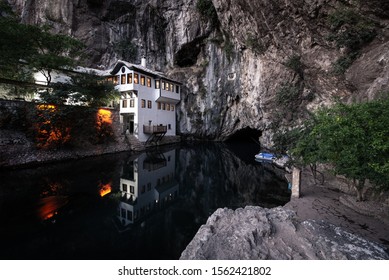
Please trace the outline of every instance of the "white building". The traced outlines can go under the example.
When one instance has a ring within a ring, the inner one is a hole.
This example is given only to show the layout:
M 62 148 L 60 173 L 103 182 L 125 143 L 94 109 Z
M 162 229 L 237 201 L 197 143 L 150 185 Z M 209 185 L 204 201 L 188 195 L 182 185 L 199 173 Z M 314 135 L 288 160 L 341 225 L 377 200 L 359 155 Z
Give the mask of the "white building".
M 179 185 L 175 177 L 175 150 L 162 153 L 144 153 L 137 158 L 129 161 L 123 166 L 120 182 L 120 186 L 121 200 L 118 207 L 118 218 L 123 226 L 126 226 L 146 219 L 152 212 L 157 211 L 166 207 L 178 197 L 179 191 Z
M 123 125 L 123 132 L 133 134 L 142 142 L 157 140 L 165 135 L 172 136 L 176 136 L 176 106 L 180 101 L 181 83 L 168 78 L 161 73 L 151 70 L 146 67 L 146 60 L 144 57 L 140 66 L 123 61 L 118 61 L 112 70 L 108 71 L 108 79 L 114 83 L 121 96 L 120 101 L 120 110 L 121 122 Z

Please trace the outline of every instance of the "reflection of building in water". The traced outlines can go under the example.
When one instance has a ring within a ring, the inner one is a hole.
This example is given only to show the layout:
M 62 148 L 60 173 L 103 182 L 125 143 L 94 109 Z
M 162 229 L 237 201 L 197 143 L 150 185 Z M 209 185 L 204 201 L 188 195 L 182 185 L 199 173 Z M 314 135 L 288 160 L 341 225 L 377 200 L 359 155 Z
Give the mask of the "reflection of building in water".
M 118 217 L 124 226 L 137 222 L 154 210 L 162 208 L 178 197 L 179 185 L 175 178 L 175 150 L 163 153 L 144 153 L 135 160 L 131 160 L 124 164 L 120 181 L 121 201 L 119 205 Z

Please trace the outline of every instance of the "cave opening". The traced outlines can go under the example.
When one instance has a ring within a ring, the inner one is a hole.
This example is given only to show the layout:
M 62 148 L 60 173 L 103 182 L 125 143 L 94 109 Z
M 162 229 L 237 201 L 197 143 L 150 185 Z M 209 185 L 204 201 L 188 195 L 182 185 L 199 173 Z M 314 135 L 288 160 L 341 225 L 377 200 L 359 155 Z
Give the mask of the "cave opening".
M 228 138 L 226 142 L 252 142 L 259 143 L 259 137 L 263 136 L 262 135 L 262 131 L 248 127 L 242 129 L 237 131 L 229 137 Z
M 226 140 L 225 142 L 230 150 L 234 152 L 238 157 L 248 163 L 255 163 L 255 156 L 261 149 L 261 145 L 258 138 L 262 135 L 262 131 L 248 127 L 242 129 L 237 131 Z

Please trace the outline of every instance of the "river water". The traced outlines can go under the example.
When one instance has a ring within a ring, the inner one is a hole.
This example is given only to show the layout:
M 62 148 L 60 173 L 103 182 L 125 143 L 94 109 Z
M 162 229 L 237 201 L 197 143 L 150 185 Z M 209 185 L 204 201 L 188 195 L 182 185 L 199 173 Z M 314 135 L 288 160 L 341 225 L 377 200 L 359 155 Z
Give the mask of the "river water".
M 56 164 L 45 165 L 35 168 L 11 171 L 9 170 L 0 172 L 0 259 L 7 259 L 173 259 L 177 259 L 200 227 L 217 208 L 223 207 L 236 208 L 248 205 L 257 205 L 265 207 L 273 207 L 287 203 L 290 196 L 282 171 L 268 164 L 261 164 L 254 161 L 254 154 L 258 152 L 258 144 L 211 144 L 187 143 L 179 146 L 161 148 L 137 155 L 124 153 Z

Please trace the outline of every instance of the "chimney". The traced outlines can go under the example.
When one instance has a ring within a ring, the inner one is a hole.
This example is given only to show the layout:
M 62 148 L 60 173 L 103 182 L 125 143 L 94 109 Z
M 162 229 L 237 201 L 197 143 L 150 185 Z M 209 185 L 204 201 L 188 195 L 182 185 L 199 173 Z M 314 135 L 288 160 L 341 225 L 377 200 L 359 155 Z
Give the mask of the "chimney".
M 141 59 L 141 66 L 146 68 L 146 58 L 144 55 Z

